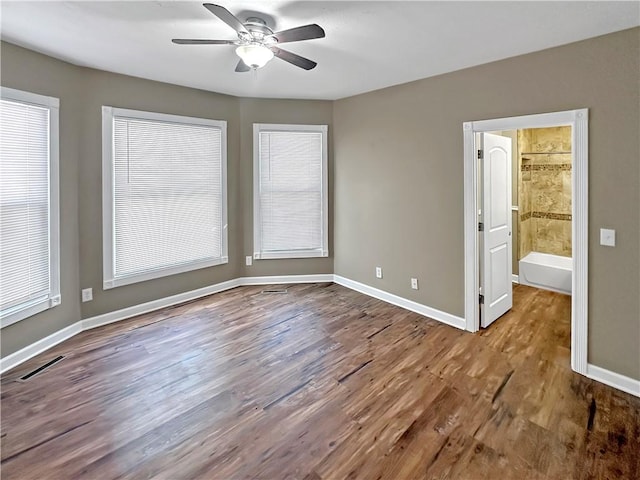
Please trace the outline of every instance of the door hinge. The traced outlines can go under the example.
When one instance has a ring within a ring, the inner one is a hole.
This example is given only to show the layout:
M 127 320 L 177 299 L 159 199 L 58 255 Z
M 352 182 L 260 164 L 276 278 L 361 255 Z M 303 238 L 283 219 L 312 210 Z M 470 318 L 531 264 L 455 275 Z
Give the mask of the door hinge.
M 479 149 L 478 151 L 477 149 L 477 158 L 479 159 L 483 159 L 483 150 Z
M 484 224 L 483 222 L 479 222 L 478 225 L 478 230 L 479 232 L 483 232 L 484 230 Z
M 479 295 L 479 304 L 484 304 L 484 295 L 480 294 Z

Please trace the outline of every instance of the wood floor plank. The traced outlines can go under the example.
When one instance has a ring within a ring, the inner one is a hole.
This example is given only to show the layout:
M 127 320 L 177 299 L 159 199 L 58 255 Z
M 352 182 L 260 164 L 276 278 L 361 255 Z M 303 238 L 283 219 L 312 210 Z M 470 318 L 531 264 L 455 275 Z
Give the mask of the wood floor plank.
M 472 335 L 334 284 L 277 285 L 287 293 L 267 293 L 265 287 L 241 287 L 82 333 L 2 375 L 0 443 L 2 479 L 235 479 L 471 479 L 480 478 L 529 479 L 638 478 L 640 474 L 640 400 L 576 374 L 570 370 L 570 297 L 522 286 L 514 288 L 514 308 L 487 329 Z M 25 381 L 19 377 L 60 355 L 66 358 Z

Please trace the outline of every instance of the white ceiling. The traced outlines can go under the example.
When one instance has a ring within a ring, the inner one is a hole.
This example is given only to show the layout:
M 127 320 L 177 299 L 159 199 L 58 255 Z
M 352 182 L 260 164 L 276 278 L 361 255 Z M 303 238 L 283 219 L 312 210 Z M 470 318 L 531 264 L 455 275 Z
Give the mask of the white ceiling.
M 273 60 L 257 73 L 235 73 L 236 58 L 233 45 L 188 46 L 171 44 L 171 38 L 236 39 L 234 31 L 197 2 L 103 2 L 89 1 L 9 2 L 3 0 L 0 5 L 2 39 L 76 64 L 129 75 L 240 96 L 290 98 L 335 99 L 564 44 L 640 25 L 640 1 L 608 2 L 545 2 L 359 1 L 212 0 L 228 9 L 243 21 L 252 13 L 260 12 L 275 31 L 312 23 L 319 23 L 326 31 L 326 38 L 282 45 L 286 49 L 319 62 L 315 70 L 305 71 L 278 59 Z

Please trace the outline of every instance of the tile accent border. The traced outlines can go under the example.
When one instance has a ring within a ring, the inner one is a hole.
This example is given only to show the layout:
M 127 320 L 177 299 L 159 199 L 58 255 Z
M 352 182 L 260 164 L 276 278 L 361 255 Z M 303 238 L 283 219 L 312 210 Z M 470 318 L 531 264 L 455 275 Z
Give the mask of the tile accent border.
M 548 150 L 540 150 L 536 151 L 527 151 L 519 153 L 522 155 L 570 155 L 572 152 L 569 150 L 564 151 Z M 543 128 L 548 128 L 546 127 L 540 127 Z
M 552 219 L 557 220 L 570 221 L 573 219 L 571 214 L 558 213 L 544 212 L 534 211 L 530 213 L 533 218 Z
M 551 219 L 565 221 L 572 221 L 572 214 L 557 213 L 545 212 L 534 211 L 532 212 L 527 212 L 520 215 L 520 221 L 525 221 L 531 218 Z
M 572 165 L 565 163 L 563 164 L 541 164 L 543 165 L 535 164 L 534 165 L 528 164 L 521 164 L 521 172 L 532 171 L 572 171 Z

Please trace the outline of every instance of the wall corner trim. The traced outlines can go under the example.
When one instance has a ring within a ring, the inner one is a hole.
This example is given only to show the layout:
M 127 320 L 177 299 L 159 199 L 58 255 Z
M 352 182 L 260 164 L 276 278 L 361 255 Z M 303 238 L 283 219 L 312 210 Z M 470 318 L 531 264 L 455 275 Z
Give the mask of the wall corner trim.
M 587 366 L 586 376 L 591 379 L 635 396 L 640 398 L 640 380 L 637 380 L 588 363 Z
M 338 284 L 372 297 L 417 313 L 446 324 L 464 330 L 466 326 L 465 319 L 436 309 L 367 285 L 338 275 L 334 275 L 334 282 Z

